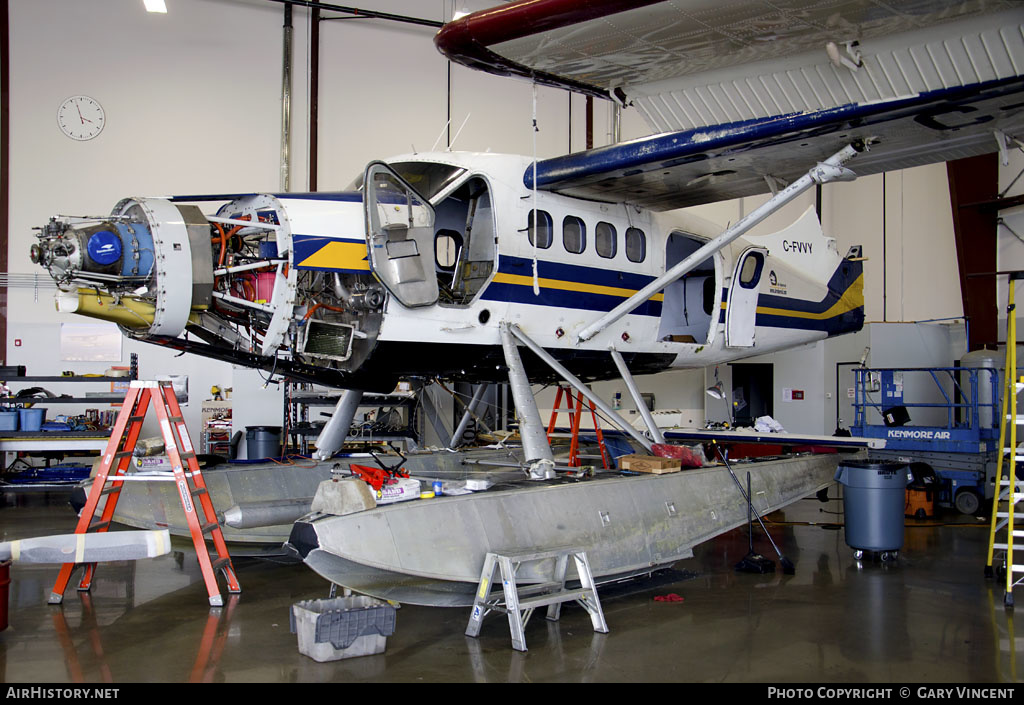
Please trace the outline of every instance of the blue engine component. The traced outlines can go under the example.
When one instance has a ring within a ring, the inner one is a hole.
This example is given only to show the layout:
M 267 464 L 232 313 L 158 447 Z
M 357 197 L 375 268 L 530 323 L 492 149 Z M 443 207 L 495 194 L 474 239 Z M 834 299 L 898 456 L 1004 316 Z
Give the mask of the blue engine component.
M 87 244 L 87 251 L 90 258 L 97 263 L 103 265 L 110 265 L 120 260 L 123 250 L 120 236 L 108 230 L 102 230 L 93 233 L 89 238 Z
M 138 223 L 114 223 L 121 250 L 118 256 L 122 256 L 121 276 L 146 276 L 150 274 L 155 260 L 152 234 L 146 226 Z M 116 234 L 108 231 L 101 231 L 94 234 L 89 241 L 89 255 L 98 262 L 103 263 L 94 257 L 92 251 L 93 241 L 100 235 L 108 235 L 112 236 Z M 113 263 L 117 258 L 105 263 Z

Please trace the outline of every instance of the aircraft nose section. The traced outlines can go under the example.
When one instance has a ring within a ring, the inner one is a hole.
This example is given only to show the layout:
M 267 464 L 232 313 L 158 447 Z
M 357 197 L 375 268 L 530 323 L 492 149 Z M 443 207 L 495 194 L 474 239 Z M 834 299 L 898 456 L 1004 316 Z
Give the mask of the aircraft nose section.
M 320 547 L 319 541 L 315 530 L 312 523 L 299 520 L 294 523 L 288 540 L 284 545 L 284 549 L 288 555 L 293 556 L 301 560 L 305 559 L 309 552 Z

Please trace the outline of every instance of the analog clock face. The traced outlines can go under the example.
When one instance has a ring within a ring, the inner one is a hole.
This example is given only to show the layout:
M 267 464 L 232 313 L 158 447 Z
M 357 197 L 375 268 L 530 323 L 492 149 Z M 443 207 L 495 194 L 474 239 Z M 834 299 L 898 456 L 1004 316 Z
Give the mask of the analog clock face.
M 105 124 L 105 115 L 103 109 L 97 101 L 87 96 L 78 95 L 68 98 L 61 105 L 57 114 L 57 119 L 61 130 L 69 137 L 75 140 L 83 141 L 91 139 L 100 134 Z

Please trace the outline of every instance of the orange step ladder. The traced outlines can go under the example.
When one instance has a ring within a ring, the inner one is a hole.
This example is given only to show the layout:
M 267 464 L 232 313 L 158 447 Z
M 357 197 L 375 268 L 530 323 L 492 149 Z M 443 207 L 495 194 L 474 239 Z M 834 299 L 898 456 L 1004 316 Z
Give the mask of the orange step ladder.
M 124 482 L 129 480 L 152 481 L 165 478 L 149 476 L 137 478 L 126 473 L 151 401 L 155 397 L 154 407 L 173 471 L 173 480 L 176 484 L 207 589 L 211 606 L 223 607 L 223 600 L 216 578 L 217 571 L 223 573 L 229 593 L 241 592 L 219 523 L 179 406 L 170 382 L 132 381 L 116 421 L 85 505 L 80 514 L 75 534 L 108 531 Z M 76 566 L 83 565 L 85 570 L 77 590 L 86 591 L 91 589 L 96 563 L 63 563 L 48 603 L 61 604 L 72 573 Z M 217 558 L 212 559 L 205 540 L 206 534 L 212 538 Z M 97 508 L 102 496 L 108 497 L 99 519 L 94 521 Z
M 566 411 L 571 414 L 571 434 L 569 467 L 581 467 L 579 451 L 579 434 L 584 403 L 584 396 L 581 392 L 577 392 L 575 406 L 573 402 L 572 390 L 567 386 L 559 385 L 547 430 L 549 444 L 555 428 L 557 417 L 561 409 L 562 398 L 564 393 L 566 401 Z M 602 430 L 597 417 L 595 403 L 588 401 L 604 469 L 609 469 L 609 456 L 605 444 Z

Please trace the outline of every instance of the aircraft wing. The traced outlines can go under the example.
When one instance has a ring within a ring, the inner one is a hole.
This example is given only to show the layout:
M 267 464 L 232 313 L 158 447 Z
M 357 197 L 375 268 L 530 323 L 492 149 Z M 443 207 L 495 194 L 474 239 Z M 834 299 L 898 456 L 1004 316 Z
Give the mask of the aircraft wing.
M 749 429 L 728 431 L 699 429 L 671 429 L 662 431 L 667 441 L 682 442 L 707 442 L 714 441 L 744 443 L 764 443 L 788 446 L 815 446 L 853 449 L 862 448 L 883 449 L 886 444 L 885 439 L 858 437 L 849 437 L 786 433 L 757 433 Z
M 849 165 L 857 174 L 867 174 L 972 156 L 1006 147 L 1008 139 L 1024 134 L 1024 5 L 1010 0 L 792 0 L 782 3 L 763 0 L 608 0 L 586 4 L 568 0 L 526 0 L 475 13 L 444 26 L 435 42 L 454 61 L 496 73 L 525 76 L 537 81 L 617 100 L 640 111 L 657 135 L 537 163 L 537 187 L 579 197 L 629 202 L 661 210 L 762 193 L 789 182 L 854 139 L 871 142 L 872 148 Z M 532 187 L 532 168 L 523 178 Z
M 714 441 L 739 443 L 774 444 L 786 446 L 815 446 L 835 448 L 854 449 L 868 448 L 873 449 L 883 449 L 886 445 L 886 439 L 854 436 L 832 436 L 790 433 L 761 433 L 749 428 L 738 430 L 719 430 L 688 428 L 661 429 L 667 442 L 684 443 L 705 443 Z M 605 437 L 628 438 L 628 434 L 615 428 L 605 428 L 601 430 Z M 567 427 L 556 427 L 555 431 L 564 433 L 572 430 Z M 581 430 L 582 435 L 593 432 Z

